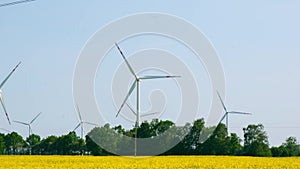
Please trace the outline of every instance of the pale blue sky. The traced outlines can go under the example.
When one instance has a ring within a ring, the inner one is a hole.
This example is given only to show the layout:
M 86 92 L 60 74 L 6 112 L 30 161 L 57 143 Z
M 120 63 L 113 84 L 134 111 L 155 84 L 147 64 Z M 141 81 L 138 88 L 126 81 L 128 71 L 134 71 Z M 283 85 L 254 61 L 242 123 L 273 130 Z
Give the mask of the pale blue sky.
M 34 2 L 0 8 L 0 76 L 2 80 L 18 62 L 22 60 L 22 64 L 3 89 L 3 95 L 12 120 L 30 121 L 39 111 L 44 112 L 33 126 L 33 131 L 43 136 L 65 134 L 74 128 L 78 122 L 78 118 L 74 110 L 72 94 L 72 81 L 76 60 L 80 51 L 90 36 L 106 24 L 121 17 L 141 12 L 163 12 L 181 17 L 193 24 L 201 30 L 215 46 L 223 66 L 226 77 L 226 103 L 229 109 L 250 111 L 254 114 L 250 117 L 238 116 L 230 116 L 230 132 L 237 132 L 242 138 L 242 128 L 251 123 L 261 123 L 265 125 L 271 145 L 279 145 L 289 136 L 296 136 L 300 139 L 299 109 L 300 81 L 300 48 L 300 23 L 298 22 L 300 14 L 300 2 L 295 0 L 281 1 L 253 1 L 249 2 L 233 1 L 193 1 L 185 2 L 177 0 L 163 1 L 108 1 L 104 3 L 96 0 L 86 1 L 56 0 L 38 0 Z M 16 124 L 8 126 L 1 108 L 0 121 L 0 127 L 20 132 L 23 136 L 27 136 L 27 129 Z M 0 3 L 11 2 L 7 0 L 1 0 Z

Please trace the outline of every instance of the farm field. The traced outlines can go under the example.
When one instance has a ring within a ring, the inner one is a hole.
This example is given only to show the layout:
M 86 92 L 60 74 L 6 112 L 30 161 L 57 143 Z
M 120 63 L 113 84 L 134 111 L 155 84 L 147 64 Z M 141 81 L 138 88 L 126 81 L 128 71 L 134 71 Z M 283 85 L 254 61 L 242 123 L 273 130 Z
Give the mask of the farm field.
M 135 158 L 127 157 L 111 157 L 77 156 L 0 156 L 0 161 L 1 163 L 0 168 L 6 169 L 13 168 L 19 169 L 24 168 L 22 169 L 47 168 L 55 169 L 64 168 L 74 168 L 78 169 L 83 168 L 107 169 L 112 168 L 155 168 L 159 169 L 164 168 L 175 168 L 179 169 L 190 168 L 201 168 L 206 169 L 219 168 L 223 169 L 232 168 L 247 168 L 251 169 L 262 168 L 300 168 L 300 158 L 271 158 L 249 157 L 238 157 L 216 156 L 174 156 L 146 157 L 142 158 L 142 157 Z

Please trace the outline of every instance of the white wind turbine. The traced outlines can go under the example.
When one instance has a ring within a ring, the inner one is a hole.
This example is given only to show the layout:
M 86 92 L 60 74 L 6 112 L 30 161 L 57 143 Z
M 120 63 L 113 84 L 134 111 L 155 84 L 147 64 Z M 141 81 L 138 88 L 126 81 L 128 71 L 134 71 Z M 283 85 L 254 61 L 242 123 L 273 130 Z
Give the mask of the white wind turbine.
M 11 124 L 8 114 L 7 110 L 5 106 L 2 94 L 2 90 L 1 90 L 4 85 L 13 73 L 21 63 L 20 61 L 10 73 L 3 81 L 0 85 L 0 101 L 2 105 L 4 111 L 7 119 L 9 123 L 10 124 Z
M 229 129 L 228 126 L 229 128 L 228 122 L 228 118 L 229 114 L 234 114 L 247 115 L 251 115 L 251 113 L 242 112 L 234 111 L 228 111 L 218 91 L 217 90 L 217 94 L 222 104 L 223 108 L 225 112 L 224 116 L 222 117 L 219 123 L 221 123 L 226 117 L 226 124 L 227 130 Z
M 19 121 L 15 121 L 13 122 L 28 126 L 29 132 L 29 134 L 28 139 L 33 132 L 32 131 L 31 124 L 40 116 L 41 112 L 37 115 L 28 123 L 23 122 Z M 30 147 L 29 148 L 29 155 L 31 155 L 31 150 L 32 148 L 30 143 L 29 142 Z
M 84 131 L 83 130 L 84 124 L 90 124 L 88 125 L 98 126 L 98 125 L 94 123 L 88 122 L 83 121 L 82 118 L 80 110 L 78 104 L 76 104 L 76 110 L 78 114 L 80 122 L 79 123 L 74 129 L 73 131 L 77 130 L 80 126 L 81 130 L 81 136 L 82 140 L 83 138 L 84 132 L 83 134 Z
M 29 123 L 19 121 L 15 121 L 13 122 L 21 124 L 27 126 L 28 126 L 29 134 L 28 138 L 33 132 L 32 131 L 31 124 L 40 116 L 41 112 L 35 116 Z
M 172 76 L 168 75 L 162 76 L 146 76 L 140 77 L 135 73 L 133 69 L 130 65 L 125 56 L 120 48 L 116 42 L 115 44 L 116 46 L 121 55 L 125 62 L 129 70 L 135 79 L 129 90 L 129 91 L 120 107 L 116 115 L 117 118 L 118 116 L 126 102 L 132 93 L 135 88 L 136 88 L 137 99 L 136 102 L 136 110 L 135 112 L 132 110 L 135 115 L 136 113 L 135 131 L 135 147 L 134 154 L 136 157 L 137 153 L 137 129 L 139 125 L 140 117 L 140 82 L 143 80 L 159 79 L 174 78 L 181 77 L 179 76 Z M 130 107 L 129 104 L 128 106 Z

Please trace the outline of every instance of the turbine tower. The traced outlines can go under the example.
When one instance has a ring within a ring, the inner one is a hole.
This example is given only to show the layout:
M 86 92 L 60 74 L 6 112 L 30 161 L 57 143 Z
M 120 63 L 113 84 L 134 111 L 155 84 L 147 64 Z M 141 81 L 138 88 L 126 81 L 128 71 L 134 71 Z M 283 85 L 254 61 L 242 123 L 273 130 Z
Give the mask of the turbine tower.
M 77 130 L 80 126 L 81 130 L 81 136 L 82 140 L 83 138 L 84 132 L 83 134 L 84 131 L 83 130 L 84 124 L 90 124 L 88 125 L 98 126 L 98 125 L 94 123 L 88 122 L 83 121 L 82 118 L 80 110 L 78 104 L 76 104 L 76 110 L 78 114 L 80 122 L 79 123 L 74 129 L 73 131 Z
M 118 116 L 126 102 L 132 93 L 135 88 L 136 88 L 137 99 L 136 102 L 136 113 L 133 114 L 136 114 L 135 131 L 135 145 L 134 154 L 136 157 L 137 153 L 137 128 L 139 127 L 140 115 L 140 82 L 143 80 L 159 79 L 176 78 L 181 76 L 168 76 L 170 75 L 164 76 L 146 76 L 140 77 L 136 74 L 131 66 L 120 48 L 116 42 L 115 44 L 118 50 L 125 62 L 129 70 L 135 79 L 129 90 L 129 91 L 120 107 L 116 115 L 117 118 Z
M 20 61 L 15 67 L 9 74 L 2 82 L 0 85 L 0 101 L 6 116 L 7 120 L 8 120 L 9 124 L 11 124 L 8 114 L 7 110 L 5 106 L 2 94 L 2 90 L 1 90 L 4 85 L 10 77 L 21 63 Z
M 229 130 L 228 119 L 229 114 L 234 114 L 247 115 L 251 115 L 251 113 L 242 112 L 234 111 L 228 111 L 218 91 L 217 90 L 217 94 L 222 104 L 223 108 L 225 112 L 225 113 L 221 119 L 219 123 L 221 123 L 226 117 L 226 124 L 227 130 Z
M 35 116 L 29 123 L 19 121 L 15 121 L 13 122 L 21 124 L 27 126 L 28 126 L 29 133 L 28 137 L 29 139 L 30 135 L 34 132 L 32 132 L 31 124 L 40 116 L 41 112 Z M 31 156 L 31 150 L 32 148 L 30 144 L 29 153 Z

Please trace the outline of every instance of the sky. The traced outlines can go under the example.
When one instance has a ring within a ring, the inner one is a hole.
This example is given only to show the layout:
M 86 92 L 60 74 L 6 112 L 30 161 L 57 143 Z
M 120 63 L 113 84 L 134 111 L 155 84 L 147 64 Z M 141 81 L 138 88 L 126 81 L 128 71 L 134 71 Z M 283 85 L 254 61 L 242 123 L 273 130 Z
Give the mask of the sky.
M 23 62 L 2 89 L 6 105 L 11 119 L 27 122 L 31 121 L 34 116 L 41 112 L 41 116 L 32 125 L 33 132 L 45 137 L 51 135 L 61 135 L 73 130 L 79 120 L 74 108 L 72 88 L 74 70 L 79 54 L 90 37 L 107 24 L 122 17 L 138 13 L 149 12 L 159 12 L 177 16 L 191 23 L 203 33 L 215 47 L 223 67 L 226 83 L 226 104 L 229 110 L 240 110 L 251 112 L 252 116 L 243 116 L 233 115 L 229 117 L 229 132 L 236 132 L 242 138 L 242 128 L 250 124 L 263 124 L 268 134 L 270 145 L 279 146 L 288 136 L 295 136 L 300 140 L 299 108 L 300 82 L 300 56 L 299 42 L 300 38 L 300 25 L 298 21 L 300 2 L 295 0 L 279 1 L 261 1 L 241 2 L 236 0 L 222 1 L 196 1 L 183 2 L 178 0 L 158 1 L 114 1 L 102 2 L 94 0 L 89 1 L 53 0 L 37 0 L 32 2 L 12 6 L 0 7 L 0 78 L 3 79 L 18 62 Z M 156 43 L 155 39 L 160 37 L 139 38 L 136 42 L 125 43 L 123 49 L 130 54 L 137 48 L 144 48 L 145 46 L 136 43 L 146 41 L 146 47 L 168 48 L 164 44 L 171 41 L 159 39 L 161 43 Z M 0 127 L 13 131 L 17 131 L 26 138 L 28 132 L 27 128 L 18 124 L 8 125 L 2 108 L 0 114 Z M 117 63 L 107 60 L 106 71 L 113 69 L 113 65 L 122 63 L 122 59 L 118 58 Z M 205 82 L 204 88 L 198 89 L 208 95 L 209 82 Z M 101 71 L 95 80 L 96 84 L 101 83 Z M 207 100 L 203 102 L 209 110 L 209 95 Z M 107 96 L 97 95 L 99 101 Z M 12 2 L 7 0 L 1 0 L 0 3 Z M 199 74 L 206 72 L 202 69 Z M 115 49 L 110 55 L 114 55 Z M 95 88 L 96 92 L 101 89 Z

